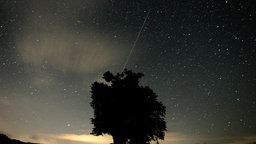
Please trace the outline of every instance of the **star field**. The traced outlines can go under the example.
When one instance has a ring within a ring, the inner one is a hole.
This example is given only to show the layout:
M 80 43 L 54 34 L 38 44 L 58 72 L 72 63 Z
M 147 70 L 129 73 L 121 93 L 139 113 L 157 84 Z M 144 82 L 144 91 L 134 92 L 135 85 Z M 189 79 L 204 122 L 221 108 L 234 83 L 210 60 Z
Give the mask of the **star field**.
M 219 1 L 191 1 L 165 0 L 159 1 L 125 0 L 121 1 L 111 0 L 94 1 L 90 0 L 82 1 L 78 0 L 72 1 L 64 0 L 48 1 L 32 0 L 16 1 L 0 1 L 0 121 L 0 132 L 28 141 L 55 144 L 64 143 L 96 143 L 98 142 L 89 136 L 92 127 L 90 120 L 93 111 L 89 104 L 91 100 L 90 95 L 90 84 L 99 79 L 105 71 L 121 72 L 128 57 L 129 60 L 125 67 L 136 72 L 145 73 L 140 84 L 150 86 L 156 93 L 167 108 L 166 122 L 168 130 L 163 144 L 218 143 L 247 144 L 256 141 L 256 95 L 256 48 L 256 6 L 252 0 L 242 1 L 229 0 Z M 130 57 L 129 53 L 139 32 L 141 32 Z M 105 138 L 99 143 L 110 143 L 111 139 Z M 144 22 L 143 29 L 139 30 Z M 150 10 L 146 21 L 144 20 Z

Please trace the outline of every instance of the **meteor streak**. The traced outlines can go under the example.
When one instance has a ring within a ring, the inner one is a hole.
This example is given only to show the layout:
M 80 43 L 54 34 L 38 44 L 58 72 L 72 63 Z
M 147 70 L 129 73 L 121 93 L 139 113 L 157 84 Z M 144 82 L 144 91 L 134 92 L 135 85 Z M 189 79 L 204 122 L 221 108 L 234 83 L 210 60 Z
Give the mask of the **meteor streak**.
M 147 14 L 140 29 L 134 42 L 131 49 L 129 54 L 124 64 L 123 69 L 123 71 L 126 67 L 127 63 L 128 63 L 132 53 L 133 52 L 137 42 L 143 29 L 146 22 L 149 16 L 151 9 L 150 9 Z

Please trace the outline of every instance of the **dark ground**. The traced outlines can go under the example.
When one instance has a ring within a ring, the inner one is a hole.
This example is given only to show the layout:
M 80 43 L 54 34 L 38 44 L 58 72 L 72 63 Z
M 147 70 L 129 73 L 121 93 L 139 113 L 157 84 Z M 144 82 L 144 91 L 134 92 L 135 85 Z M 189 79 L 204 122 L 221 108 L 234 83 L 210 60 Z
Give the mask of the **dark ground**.
M 0 144 L 34 144 L 36 143 L 23 142 L 18 140 L 12 139 L 7 136 L 3 134 L 0 134 Z

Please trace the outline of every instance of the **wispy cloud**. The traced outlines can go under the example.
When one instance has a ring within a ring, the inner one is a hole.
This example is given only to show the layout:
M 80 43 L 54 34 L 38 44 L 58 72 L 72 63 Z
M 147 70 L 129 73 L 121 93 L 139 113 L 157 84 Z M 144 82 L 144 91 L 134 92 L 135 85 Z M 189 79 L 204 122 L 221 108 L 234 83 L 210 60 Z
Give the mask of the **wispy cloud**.
M 75 141 L 88 143 L 97 144 L 108 143 L 112 142 L 112 138 L 109 136 L 100 136 L 84 135 L 68 134 L 63 134 L 55 136 L 53 134 L 54 139 L 55 138 L 63 140 Z
M 67 5 L 64 3 L 69 3 L 69 11 L 61 10 L 62 14 L 65 18 L 58 16 L 59 3 L 57 6 L 55 1 L 51 1 L 29 2 L 29 4 L 23 3 L 28 9 L 32 9 L 32 12 L 25 10 L 22 12 L 28 20 L 24 20 L 24 24 L 21 26 L 22 32 L 17 31 L 16 38 L 16 42 L 17 52 L 21 61 L 28 64 L 34 68 L 38 68 L 40 70 L 49 68 L 49 67 L 63 71 L 67 71 L 87 73 L 94 72 L 108 67 L 112 65 L 119 64 L 124 61 L 124 45 L 119 43 L 113 39 L 113 34 L 103 32 L 97 27 L 87 25 L 92 19 L 84 19 L 87 14 L 93 7 L 93 5 L 97 4 L 97 8 L 104 8 L 105 4 L 95 1 L 79 1 L 81 0 L 75 2 L 63 2 L 64 7 Z M 99 17 L 102 15 L 94 15 Z
M 81 36 L 72 33 L 68 31 L 54 31 L 53 34 L 48 34 L 43 32 L 32 34 L 35 32 L 31 32 L 31 37 L 25 37 L 17 40 L 18 51 L 21 56 L 21 60 L 26 63 L 30 64 L 41 69 L 46 69 L 50 67 L 58 69 L 63 71 L 82 72 L 93 72 L 100 69 L 105 68 L 120 61 L 120 46 L 118 46 L 101 36 L 95 36 L 95 38 L 89 36 L 85 34 Z
M 252 144 L 256 142 L 256 135 L 252 136 L 248 136 L 242 137 L 239 139 L 234 140 L 232 144 Z
M 31 142 L 41 143 L 48 144 L 70 144 L 74 143 L 89 144 L 103 144 L 103 143 L 107 144 L 112 142 L 112 138 L 109 136 L 95 136 L 87 134 L 80 135 L 78 134 L 39 134 L 35 135 L 23 135 L 18 137 L 18 139 L 20 139 L 24 141 Z
M 244 136 L 212 136 L 204 135 L 206 136 L 198 135 L 187 135 L 180 133 L 173 132 L 171 133 L 166 133 L 166 137 L 164 141 L 161 142 L 164 144 L 185 144 L 202 143 L 215 143 L 232 144 L 249 144 L 255 142 L 256 142 L 256 135 Z
M 9 105 L 10 103 L 9 99 L 7 98 L 9 97 L 0 97 L 0 105 Z
M 108 144 L 112 142 L 112 137 L 108 135 L 100 136 L 95 136 L 87 134 L 39 134 L 35 135 L 24 135 L 17 138 L 20 139 L 24 141 L 41 143 L 48 144 L 78 144 Z M 174 132 L 167 132 L 166 136 L 164 141 L 160 141 L 161 144 L 193 144 L 197 143 L 222 144 L 251 144 L 256 141 L 256 135 L 250 136 L 204 136 L 188 135 L 180 133 Z

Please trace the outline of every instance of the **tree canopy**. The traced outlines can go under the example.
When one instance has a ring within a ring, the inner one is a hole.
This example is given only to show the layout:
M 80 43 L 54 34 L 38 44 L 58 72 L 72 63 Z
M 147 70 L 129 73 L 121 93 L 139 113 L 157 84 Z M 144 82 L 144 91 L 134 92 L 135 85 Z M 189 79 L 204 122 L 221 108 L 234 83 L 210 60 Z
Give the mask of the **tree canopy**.
M 106 82 L 96 82 L 92 83 L 91 90 L 91 99 L 92 97 L 91 105 L 94 110 L 94 118 L 90 119 L 94 127 L 92 130 L 92 134 L 96 136 L 106 134 L 112 135 L 114 144 L 123 144 L 127 143 L 132 144 L 146 144 L 153 140 L 158 142 L 159 139 L 164 139 L 164 133 L 166 130 L 166 126 L 165 117 L 166 109 L 164 105 L 157 100 L 157 96 L 150 87 L 146 86 L 139 86 L 139 79 L 145 76 L 141 73 L 135 73 L 130 70 L 125 69 L 123 73 L 118 73 L 115 75 L 108 71 L 103 74 L 103 78 Z

